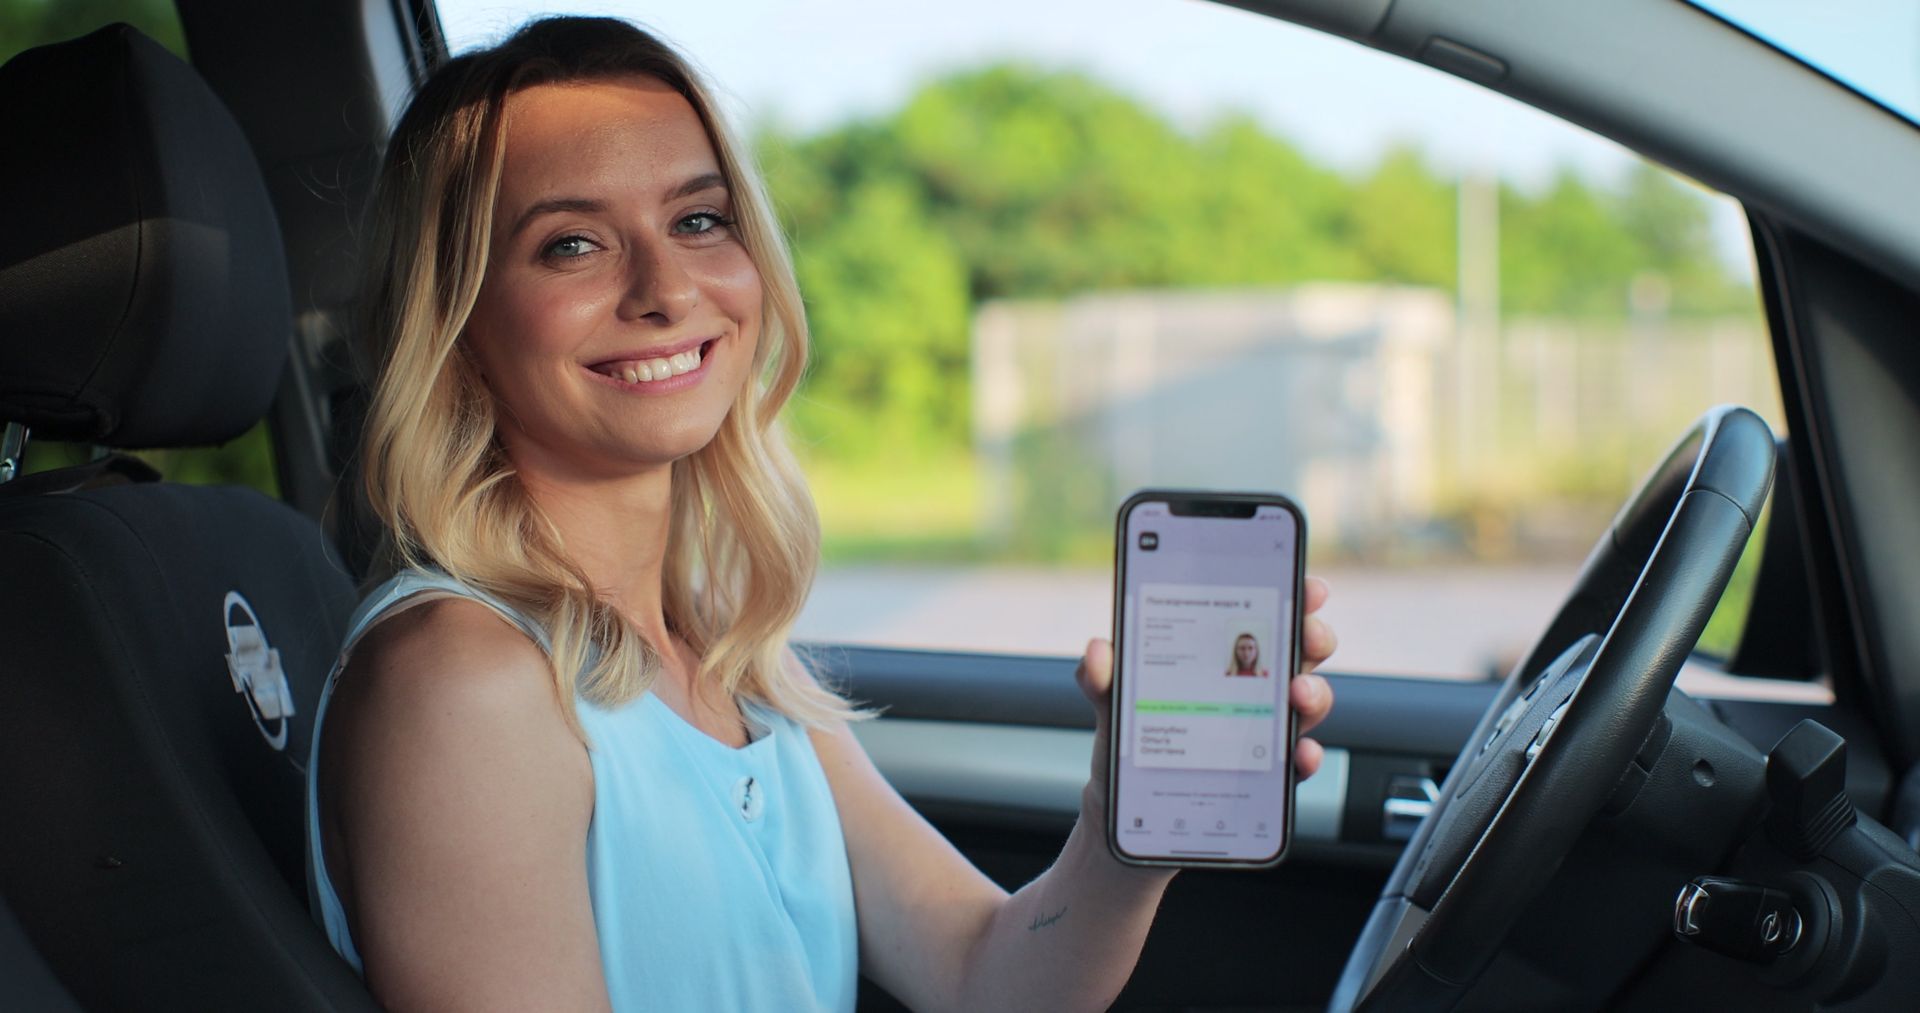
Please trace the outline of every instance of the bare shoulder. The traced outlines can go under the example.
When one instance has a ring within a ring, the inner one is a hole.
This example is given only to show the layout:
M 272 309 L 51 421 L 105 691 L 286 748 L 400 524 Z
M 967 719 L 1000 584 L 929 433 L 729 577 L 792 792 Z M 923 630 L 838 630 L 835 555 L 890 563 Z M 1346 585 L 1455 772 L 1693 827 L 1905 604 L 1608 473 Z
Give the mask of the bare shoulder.
M 374 626 L 355 647 L 347 669 L 352 677 L 343 676 L 339 690 L 388 695 L 424 694 L 439 695 L 450 692 L 483 706 L 489 698 L 548 688 L 552 680 L 545 654 L 525 633 L 487 605 L 467 598 L 444 597 L 414 605 Z
M 545 652 L 520 630 L 486 605 L 467 599 L 445 598 L 414 605 L 375 626 L 355 648 L 330 702 L 323 743 L 323 779 L 339 787 L 328 809 L 362 809 L 382 796 L 404 804 L 439 806 L 457 781 L 506 777 L 501 786 L 517 784 L 543 794 L 552 792 L 590 803 L 590 769 L 583 746 L 570 730 Z
M 504 758 L 543 754 L 560 767 L 543 764 L 535 769 L 564 769 L 569 753 L 585 764 L 584 746 L 571 734 L 546 654 L 527 634 L 485 605 L 469 599 L 438 599 L 414 605 L 373 627 L 354 649 L 327 708 L 323 764 L 352 782 L 364 762 L 379 770 L 382 783 L 395 786 L 397 770 L 430 775 L 436 766 L 473 770 L 496 766 Z
M 592 769 L 585 746 L 571 731 L 544 650 L 490 608 L 470 600 L 446 599 L 418 604 L 381 622 L 356 646 L 329 705 L 321 749 L 320 797 L 325 858 L 376 995 L 388 1007 L 431 1005 L 455 1008 L 605 1005 L 583 855 L 593 807 Z

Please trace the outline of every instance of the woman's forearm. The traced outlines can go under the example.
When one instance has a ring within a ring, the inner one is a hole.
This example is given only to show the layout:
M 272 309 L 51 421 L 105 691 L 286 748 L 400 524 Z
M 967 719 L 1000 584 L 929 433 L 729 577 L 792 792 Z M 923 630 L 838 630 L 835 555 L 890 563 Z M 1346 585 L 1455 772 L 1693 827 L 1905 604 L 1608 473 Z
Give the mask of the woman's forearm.
M 958 1007 L 971 1010 L 1098 1010 L 1107 1008 L 1128 980 L 1173 871 L 1125 866 L 1113 857 L 1103 841 L 1104 828 L 1084 815 L 1074 828 L 1058 860 L 1048 871 L 1006 899 L 973 946 L 963 972 Z M 1100 805 L 1087 805 L 1082 813 L 1099 813 Z

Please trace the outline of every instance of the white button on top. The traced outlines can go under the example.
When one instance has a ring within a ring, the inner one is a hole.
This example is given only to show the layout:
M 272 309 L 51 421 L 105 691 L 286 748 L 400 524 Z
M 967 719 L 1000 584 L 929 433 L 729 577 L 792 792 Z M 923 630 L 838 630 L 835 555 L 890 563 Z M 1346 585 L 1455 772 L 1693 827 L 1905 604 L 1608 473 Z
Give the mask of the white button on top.
M 736 810 L 745 821 L 754 822 L 761 813 L 764 803 L 765 786 L 753 776 L 741 777 L 734 787 L 733 794 L 733 802 Z

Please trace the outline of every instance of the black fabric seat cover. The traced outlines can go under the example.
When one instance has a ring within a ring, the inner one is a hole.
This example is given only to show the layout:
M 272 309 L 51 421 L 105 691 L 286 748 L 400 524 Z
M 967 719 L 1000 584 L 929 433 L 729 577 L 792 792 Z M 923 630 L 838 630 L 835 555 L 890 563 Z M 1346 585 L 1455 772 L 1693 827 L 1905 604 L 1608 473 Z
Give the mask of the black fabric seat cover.
M 185 487 L 161 483 L 0 500 L 0 555 L 9 561 L 0 589 L 0 625 L 7 648 L 0 669 L 0 817 L 8 843 L 0 855 L 0 889 L 56 974 L 89 1009 L 323 1009 L 350 1006 L 361 988 L 307 915 L 303 866 L 303 771 L 314 705 L 356 596 L 310 521 L 251 490 Z M 230 590 L 245 596 L 272 648 L 279 651 L 294 705 L 283 748 L 273 749 L 228 672 L 225 601 Z
M 0 898 L 58 982 L 86 1009 L 372 1009 L 361 982 L 333 952 L 307 912 L 303 863 L 304 770 L 316 700 L 357 595 L 316 523 L 252 489 L 181 487 L 123 468 L 117 485 L 44 480 L 0 485 Z M 0 233 L 0 421 L 29 421 L 42 433 L 118 447 L 197 444 L 230 439 L 259 420 L 278 382 L 292 324 L 279 235 L 254 160 L 236 124 L 192 70 L 131 29 L 120 26 L 20 56 L 0 70 L 0 226 L 48 217 L 20 207 L 58 194 L 63 227 Z

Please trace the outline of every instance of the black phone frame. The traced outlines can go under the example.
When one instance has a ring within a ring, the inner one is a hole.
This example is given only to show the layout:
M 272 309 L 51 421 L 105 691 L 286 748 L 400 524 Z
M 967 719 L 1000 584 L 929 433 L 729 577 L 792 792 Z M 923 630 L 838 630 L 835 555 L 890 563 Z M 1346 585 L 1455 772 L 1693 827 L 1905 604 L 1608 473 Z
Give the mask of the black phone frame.
M 1134 493 L 1121 504 L 1116 516 L 1112 640 L 1113 662 L 1109 698 L 1105 835 L 1109 851 L 1120 862 L 1137 867 L 1258 870 L 1272 869 L 1284 862 L 1292 846 L 1298 781 L 1293 755 L 1298 741 L 1298 714 L 1290 699 L 1292 681 L 1300 669 L 1304 615 L 1304 588 L 1307 548 L 1307 520 L 1304 512 L 1293 500 L 1276 493 L 1234 492 L 1170 489 L 1145 489 Z M 1284 752 L 1285 775 L 1288 780 L 1280 846 L 1270 859 L 1144 858 L 1128 854 L 1119 845 L 1117 796 L 1119 791 L 1122 693 L 1120 684 L 1125 650 L 1123 623 L 1126 587 L 1127 521 L 1137 505 L 1164 502 L 1173 516 L 1255 517 L 1260 506 L 1276 506 L 1290 513 L 1295 523 L 1292 631 L 1284 688 L 1289 718 L 1287 746 Z

